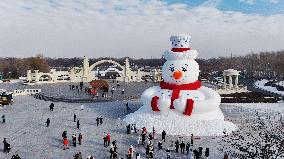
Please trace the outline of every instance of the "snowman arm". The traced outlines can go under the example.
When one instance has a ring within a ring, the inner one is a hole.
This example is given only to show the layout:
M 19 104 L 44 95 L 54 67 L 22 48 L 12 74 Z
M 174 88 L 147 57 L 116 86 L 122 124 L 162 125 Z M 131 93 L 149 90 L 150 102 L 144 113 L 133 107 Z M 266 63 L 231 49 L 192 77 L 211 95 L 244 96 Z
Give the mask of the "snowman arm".
M 160 111 L 158 107 L 158 103 L 159 97 L 158 96 L 154 96 L 151 101 L 151 107 L 153 111 Z
M 143 92 L 141 96 L 141 101 L 142 99 L 143 104 L 149 106 L 151 103 L 152 98 L 155 96 L 160 89 L 160 87 L 156 86 L 152 87 L 151 87 L 147 89 Z
M 186 106 L 184 111 L 183 114 L 189 116 L 192 114 L 193 107 L 194 101 L 191 99 L 187 99 L 186 102 Z

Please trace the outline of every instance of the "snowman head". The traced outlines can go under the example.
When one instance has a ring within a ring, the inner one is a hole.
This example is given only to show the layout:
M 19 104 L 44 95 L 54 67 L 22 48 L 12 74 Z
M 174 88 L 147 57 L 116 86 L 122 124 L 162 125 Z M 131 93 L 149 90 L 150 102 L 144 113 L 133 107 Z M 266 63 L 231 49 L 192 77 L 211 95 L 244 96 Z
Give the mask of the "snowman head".
M 199 66 L 197 62 L 193 59 L 187 59 L 183 60 L 167 60 L 164 64 L 162 70 L 162 76 L 164 80 L 164 82 L 172 84 L 178 84 L 176 85 L 182 84 L 186 84 L 195 82 L 198 80 L 199 72 Z

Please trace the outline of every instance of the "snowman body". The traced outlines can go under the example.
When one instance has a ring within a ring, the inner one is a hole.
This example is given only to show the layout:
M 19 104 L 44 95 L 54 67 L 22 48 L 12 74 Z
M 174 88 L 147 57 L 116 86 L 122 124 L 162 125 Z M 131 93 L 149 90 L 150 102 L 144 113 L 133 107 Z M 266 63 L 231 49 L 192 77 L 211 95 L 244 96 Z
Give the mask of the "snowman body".
M 165 62 L 162 69 L 163 82 L 171 86 L 164 88 L 157 86 L 148 89 L 144 91 L 141 98 L 145 105 L 150 106 L 156 96 L 156 109 L 152 107 L 152 110 L 158 112 L 165 111 L 169 109 L 178 112 L 187 116 L 191 116 L 192 114 L 196 114 L 200 115 L 219 110 L 220 98 L 219 94 L 210 88 L 202 87 L 196 88 L 198 87 L 186 87 L 190 84 L 198 83 L 199 69 L 199 65 L 195 60 L 191 58 L 187 59 L 181 58 L 182 59 L 177 58 L 177 59 L 170 57 L 164 56 L 171 59 Z M 173 99 L 174 89 L 179 89 L 178 94 L 175 94 L 175 98 Z M 189 113 L 185 113 L 185 110 L 190 106 L 192 107 Z M 192 100 L 192 103 L 188 103 L 188 100 Z M 186 88 L 181 87 L 185 85 Z M 187 52 L 191 53 L 191 50 Z M 220 115 L 217 116 L 220 117 Z
M 163 80 L 159 86 L 150 87 L 142 93 L 141 98 L 143 105 L 135 112 L 126 116 L 124 120 L 128 123 L 135 123 L 137 126 L 150 128 L 151 130 L 154 126 L 158 133 L 160 133 L 164 130 L 166 130 L 167 134 L 188 136 L 192 133 L 196 135 L 206 136 L 219 135 L 223 134 L 224 128 L 228 133 L 238 128 L 232 123 L 224 121 L 224 116 L 219 106 L 221 101 L 221 97 L 217 92 L 210 88 L 204 87 L 198 79 L 200 70 L 198 63 L 194 60 L 197 56 L 197 51 L 189 48 L 190 36 L 186 35 L 180 35 L 176 36 L 172 36 L 170 39 L 172 43 L 172 49 L 165 52 L 164 56 L 166 60 L 162 68 L 162 74 Z

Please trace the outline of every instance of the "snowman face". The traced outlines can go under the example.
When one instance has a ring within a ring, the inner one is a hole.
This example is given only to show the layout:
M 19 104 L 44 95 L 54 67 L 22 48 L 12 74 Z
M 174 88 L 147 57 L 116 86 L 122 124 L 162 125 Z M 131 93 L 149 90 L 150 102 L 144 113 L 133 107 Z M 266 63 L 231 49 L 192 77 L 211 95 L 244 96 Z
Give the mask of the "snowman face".
M 194 60 L 193 59 L 191 60 L 169 60 L 164 63 L 162 70 L 162 76 L 165 82 L 172 84 L 186 84 L 194 82 L 197 80 L 198 80 L 199 72 L 199 67 L 198 63 Z

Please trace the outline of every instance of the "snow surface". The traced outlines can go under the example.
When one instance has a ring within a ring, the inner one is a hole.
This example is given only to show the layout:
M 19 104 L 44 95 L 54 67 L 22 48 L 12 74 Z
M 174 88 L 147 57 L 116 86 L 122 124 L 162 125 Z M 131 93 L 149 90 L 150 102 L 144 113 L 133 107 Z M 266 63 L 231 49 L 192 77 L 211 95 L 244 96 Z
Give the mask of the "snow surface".
M 89 155 L 94 155 L 99 159 L 103 159 L 108 158 L 109 152 L 109 148 L 104 148 L 102 138 L 104 132 L 110 132 L 112 139 L 118 140 L 118 152 L 120 157 L 124 157 L 130 145 L 134 145 L 135 149 L 140 152 L 143 159 L 145 158 L 145 147 L 136 147 L 138 135 L 134 134 L 130 135 L 126 135 L 126 123 L 121 120 L 127 115 L 125 105 L 126 101 L 120 101 L 101 103 L 90 103 L 84 104 L 84 111 L 80 111 L 80 107 L 81 103 L 55 103 L 55 108 L 54 112 L 50 112 L 48 107 L 50 102 L 38 100 L 30 96 L 16 96 L 14 105 L 0 108 L 0 115 L 5 114 L 7 123 L 5 124 L 0 123 L 0 141 L 5 137 L 12 147 L 11 154 L 7 155 L 1 152 L 0 153 L 0 159 L 10 159 L 12 155 L 16 152 L 24 159 L 38 159 L 46 157 L 49 159 L 70 159 L 76 152 L 81 151 L 84 159 Z M 241 103 L 239 104 L 221 104 L 222 111 L 227 121 L 232 121 L 239 126 L 250 123 L 250 119 L 256 119 L 255 113 L 257 110 L 262 117 L 270 116 L 275 117 L 280 114 L 284 115 L 284 103 L 267 104 L 269 103 L 262 104 L 258 103 L 245 104 Z M 218 150 L 223 144 L 220 137 L 211 136 L 205 137 L 196 137 L 194 148 L 201 146 L 210 148 L 210 159 L 221 159 L 223 154 Z M 73 133 L 78 134 L 80 131 L 83 135 L 83 144 L 75 148 L 71 145 L 69 150 L 62 150 L 61 133 L 67 128 L 69 140 Z M 176 136 L 168 135 L 166 143 L 162 145 L 165 148 L 169 147 L 171 140 L 176 141 L 177 139 L 189 142 L 191 137 L 181 136 Z M 130 108 L 135 111 L 141 107 L 142 103 L 139 101 L 129 101 Z M 76 130 L 76 124 L 72 121 L 74 111 L 77 115 L 81 124 L 81 130 Z M 95 117 L 104 116 L 104 124 L 98 127 L 96 126 Z M 155 158 L 166 158 L 165 150 L 159 151 L 155 151 Z M 171 158 L 186 158 L 186 155 L 171 153 Z M 45 127 L 45 122 L 48 117 L 52 120 L 49 128 Z M 155 149 L 161 136 L 157 134 L 157 139 L 154 140 Z M 3 150 L 1 145 L 0 150 Z
M 276 87 L 269 86 L 265 86 L 265 82 L 266 83 L 269 81 L 265 79 L 262 80 L 256 81 L 255 84 L 256 87 L 264 90 L 267 91 L 278 94 L 283 95 L 284 95 L 284 91 L 278 91 Z
M 145 106 L 142 106 L 139 110 L 129 115 L 123 120 L 129 124 L 134 123 L 139 127 L 145 126 L 148 129 L 152 129 L 154 126 L 157 133 L 161 133 L 164 129 L 168 134 L 173 135 L 189 136 L 192 134 L 199 136 L 215 136 L 222 135 L 225 129 L 227 133 L 236 130 L 237 127 L 231 122 L 224 121 L 224 119 L 215 119 L 211 120 L 203 119 L 205 120 L 200 120 L 199 114 L 190 116 L 190 117 L 182 115 L 174 110 L 170 110 L 161 112 L 154 112 L 150 110 Z M 215 112 L 211 112 L 202 114 L 202 116 L 215 117 L 224 117 L 220 109 Z

